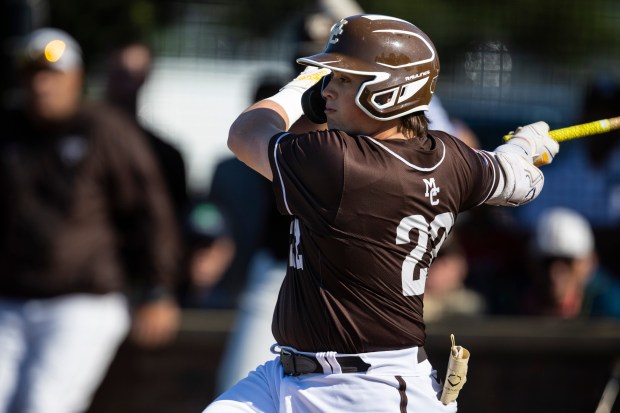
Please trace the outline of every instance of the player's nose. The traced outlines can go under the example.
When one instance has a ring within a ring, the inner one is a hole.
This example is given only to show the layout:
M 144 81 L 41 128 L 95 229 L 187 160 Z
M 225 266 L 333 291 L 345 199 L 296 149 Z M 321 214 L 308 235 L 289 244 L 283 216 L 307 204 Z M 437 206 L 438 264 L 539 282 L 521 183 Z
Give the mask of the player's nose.
M 330 85 L 329 82 L 326 87 L 322 89 L 321 94 L 322 95 L 324 99 L 332 99 L 335 97 L 335 93 L 333 89 Z

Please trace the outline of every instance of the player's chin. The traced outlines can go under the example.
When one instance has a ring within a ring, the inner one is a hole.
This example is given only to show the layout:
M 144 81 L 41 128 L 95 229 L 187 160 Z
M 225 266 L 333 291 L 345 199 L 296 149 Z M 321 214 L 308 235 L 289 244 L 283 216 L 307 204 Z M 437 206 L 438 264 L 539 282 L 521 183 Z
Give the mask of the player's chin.
M 346 122 L 341 122 L 338 118 L 337 116 L 331 116 L 327 113 L 327 122 L 326 122 L 330 130 L 331 129 L 335 129 L 342 130 L 346 131 L 348 129 L 347 126 Z

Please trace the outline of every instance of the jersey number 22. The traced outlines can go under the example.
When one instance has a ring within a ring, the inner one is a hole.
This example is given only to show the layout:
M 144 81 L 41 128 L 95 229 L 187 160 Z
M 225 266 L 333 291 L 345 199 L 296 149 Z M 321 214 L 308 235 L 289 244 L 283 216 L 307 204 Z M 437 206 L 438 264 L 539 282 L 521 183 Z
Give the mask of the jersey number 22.
M 430 252 L 432 262 L 455 222 L 452 212 L 446 212 L 436 216 L 429 225 L 424 216 L 420 215 L 412 215 L 402 219 L 397 229 L 396 240 L 397 245 L 406 244 L 412 242 L 410 234 L 413 230 L 417 230 L 418 236 L 417 242 L 414 249 L 407 256 L 402 265 L 402 287 L 403 295 L 407 296 L 420 295 L 424 293 L 425 285 L 427 276 L 428 268 L 420 265 L 425 253 Z M 431 244 L 435 246 L 428 252 L 429 236 L 431 239 Z M 416 266 L 419 272 L 419 277 L 415 276 L 416 270 Z

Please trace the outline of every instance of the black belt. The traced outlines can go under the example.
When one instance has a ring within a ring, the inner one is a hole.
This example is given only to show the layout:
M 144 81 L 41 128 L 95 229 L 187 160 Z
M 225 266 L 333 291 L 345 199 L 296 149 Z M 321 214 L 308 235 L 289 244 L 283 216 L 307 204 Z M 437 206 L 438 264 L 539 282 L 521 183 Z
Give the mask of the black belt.
M 280 361 L 284 369 L 285 374 L 295 376 L 306 374 L 318 373 L 323 374 L 324 370 L 321 364 L 316 357 L 292 352 L 282 347 L 280 353 Z M 367 371 L 372 366 L 365 362 L 358 356 L 335 356 L 340 366 L 342 373 L 358 373 Z M 424 361 L 428 358 L 423 347 L 418 347 L 418 364 Z

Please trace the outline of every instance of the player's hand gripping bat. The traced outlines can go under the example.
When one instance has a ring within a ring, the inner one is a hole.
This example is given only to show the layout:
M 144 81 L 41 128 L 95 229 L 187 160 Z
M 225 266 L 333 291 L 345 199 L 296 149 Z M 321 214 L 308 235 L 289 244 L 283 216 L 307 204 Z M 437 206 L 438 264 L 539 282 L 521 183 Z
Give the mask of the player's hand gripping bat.
M 576 125 L 560 129 L 549 131 L 548 135 L 552 140 L 547 137 L 547 143 L 537 148 L 537 153 L 534 157 L 533 161 L 534 165 L 539 167 L 550 164 L 559 149 L 558 143 L 564 141 L 607 132 L 616 129 L 620 129 L 620 117 L 612 117 L 614 118 L 604 119 L 592 122 Z M 529 128 L 528 133 L 537 133 L 537 125 L 544 122 L 537 122 L 537 123 L 523 127 L 523 129 Z M 522 128 L 519 128 L 515 135 L 511 132 L 510 134 L 504 136 L 504 141 L 508 141 L 521 133 Z

